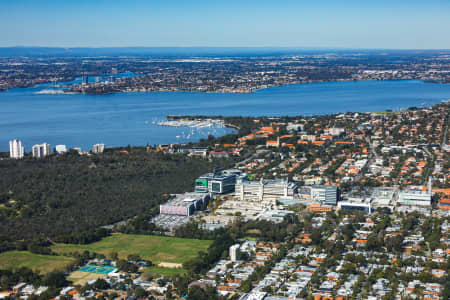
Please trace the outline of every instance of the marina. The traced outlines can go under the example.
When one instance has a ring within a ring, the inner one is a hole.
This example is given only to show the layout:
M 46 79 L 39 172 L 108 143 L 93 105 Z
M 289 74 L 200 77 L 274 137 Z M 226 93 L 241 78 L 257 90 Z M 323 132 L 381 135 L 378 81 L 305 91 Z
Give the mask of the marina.
M 180 119 L 178 120 L 169 120 L 161 121 L 157 123 L 159 126 L 180 127 L 188 127 L 200 129 L 201 128 L 206 128 L 217 127 L 222 128 L 226 125 L 224 125 L 224 121 L 219 119 L 202 119 L 204 120 L 198 119 L 193 120 L 185 119 Z

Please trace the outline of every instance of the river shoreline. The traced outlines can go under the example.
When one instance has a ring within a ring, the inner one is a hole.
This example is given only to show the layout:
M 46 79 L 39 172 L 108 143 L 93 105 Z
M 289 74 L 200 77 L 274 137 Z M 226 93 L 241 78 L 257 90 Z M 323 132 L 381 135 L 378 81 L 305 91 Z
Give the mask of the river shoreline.
M 233 90 L 228 90 L 206 91 L 187 89 L 178 89 L 170 90 L 162 88 L 160 89 L 148 89 L 138 88 L 127 90 L 118 91 L 84 92 L 75 91 L 70 89 L 61 89 L 49 90 L 45 92 L 41 91 L 36 92 L 36 94 L 58 95 L 62 94 L 71 95 L 108 95 L 128 93 L 140 93 L 163 92 L 185 92 L 194 93 L 217 94 L 250 94 L 267 89 L 273 88 L 307 84 L 318 83 L 348 82 L 380 81 L 407 81 L 416 80 L 424 83 L 441 84 L 445 85 L 450 83 L 450 82 L 426 79 L 361 79 L 357 80 L 353 79 L 342 79 L 340 80 L 312 80 L 293 83 L 289 83 L 280 85 L 270 85 L 263 87 L 257 87 L 246 90 L 239 89 Z M 32 86 L 13 88 L 11 89 L 19 89 L 34 88 L 44 84 L 49 84 L 52 82 L 44 82 Z M 0 90 L 0 93 L 9 91 L 10 89 L 5 90 Z
M 221 117 L 251 117 L 268 116 L 272 117 L 325 115 L 349 112 L 377 112 L 389 110 L 397 111 L 415 107 L 430 106 L 450 98 L 450 85 L 427 83 L 420 81 L 400 81 L 376 81 L 326 82 L 285 86 L 269 88 L 246 94 L 183 92 L 124 93 L 109 95 L 94 95 L 62 94 L 50 95 L 33 93 L 52 87 L 48 85 L 25 89 L 16 89 L 0 94 L 0 151 L 8 151 L 9 141 L 16 138 L 22 140 L 28 150 L 35 144 L 48 143 L 53 147 L 62 143 L 69 148 L 80 147 L 84 150 L 91 149 L 92 145 L 100 143 L 106 146 L 171 144 L 195 142 L 210 135 L 219 136 L 225 135 L 237 129 L 231 126 L 222 128 L 199 128 L 177 127 L 159 126 L 155 124 L 170 115 Z

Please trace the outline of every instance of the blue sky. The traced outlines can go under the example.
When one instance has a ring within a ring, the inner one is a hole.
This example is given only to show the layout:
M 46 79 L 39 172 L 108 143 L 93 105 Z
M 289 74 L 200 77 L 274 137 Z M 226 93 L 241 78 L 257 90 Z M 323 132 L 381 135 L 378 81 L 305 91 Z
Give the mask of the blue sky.
M 415 0 L 308 0 L 257 0 L 241 1 L 229 0 L 218 1 L 210 0 L 166 0 L 162 1 L 84 0 L 0 0 L 0 46 L 53 46 L 76 47 L 129 46 L 219 46 L 239 47 L 241 46 L 366 48 L 427 49 L 450 49 L 450 1 L 424 0 L 419 1 Z

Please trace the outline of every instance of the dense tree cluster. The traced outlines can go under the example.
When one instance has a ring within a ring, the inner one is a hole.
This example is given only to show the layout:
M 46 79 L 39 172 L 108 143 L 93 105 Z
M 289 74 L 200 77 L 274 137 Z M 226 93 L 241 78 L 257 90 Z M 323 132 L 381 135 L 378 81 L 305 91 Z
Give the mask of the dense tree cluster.
M 179 193 L 191 190 L 196 177 L 212 169 L 213 165 L 222 163 L 180 155 L 168 155 L 157 152 L 147 152 L 142 148 L 134 148 L 126 154 L 113 150 L 108 151 L 101 155 L 83 156 L 74 153 L 37 160 L 32 159 L 0 161 L 0 205 L 0 236 L 8 237 L 10 242 L 23 239 L 50 238 L 54 241 L 88 243 L 99 239 L 108 233 L 104 230 L 98 230 L 99 226 L 114 223 L 141 214 L 149 213 L 168 198 L 166 193 Z M 1 248 L 6 251 L 8 247 L 2 244 Z
M 205 289 L 202 289 L 202 288 L 198 286 L 194 286 L 190 288 L 186 298 L 189 300 L 207 300 L 218 299 L 219 297 L 217 290 L 213 287 L 209 285 L 207 285 Z

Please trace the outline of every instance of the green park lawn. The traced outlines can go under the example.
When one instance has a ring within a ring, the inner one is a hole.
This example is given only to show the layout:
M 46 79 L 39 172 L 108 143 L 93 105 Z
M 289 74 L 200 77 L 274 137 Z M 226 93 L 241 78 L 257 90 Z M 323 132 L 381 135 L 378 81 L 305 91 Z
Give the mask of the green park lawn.
M 183 274 L 187 271 L 183 268 L 169 268 L 154 266 L 150 267 L 146 269 L 151 273 L 155 273 L 161 276 L 170 277 L 176 274 Z
M 212 241 L 208 240 L 187 239 L 181 238 L 144 235 L 120 234 L 115 234 L 99 241 L 88 245 L 68 244 L 56 244 L 51 247 L 52 251 L 64 256 L 75 251 L 82 252 L 85 250 L 103 254 L 108 257 L 113 252 L 117 252 L 119 258 L 125 259 L 130 254 L 139 254 L 143 259 L 150 260 L 156 265 L 162 262 L 175 263 L 181 264 L 197 256 L 198 252 L 202 251 L 206 252 Z
M 23 267 L 27 267 L 35 271 L 39 271 L 42 273 L 46 273 L 58 270 L 58 271 L 63 270 L 65 266 L 73 262 L 74 260 L 72 257 L 45 255 L 36 254 L 26 251 L 8 251 L 6 252 L 0 253 L 0 269 L 9 269 Z

